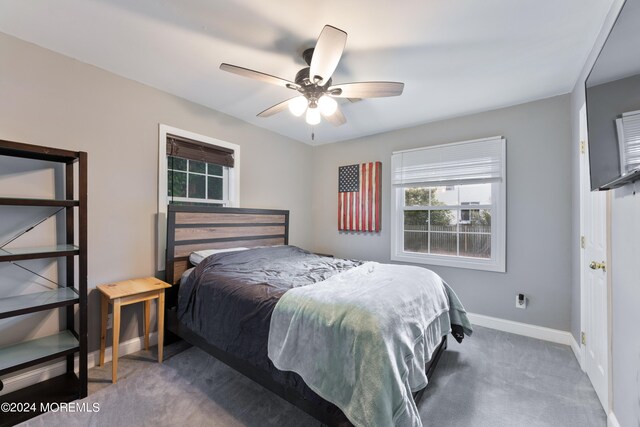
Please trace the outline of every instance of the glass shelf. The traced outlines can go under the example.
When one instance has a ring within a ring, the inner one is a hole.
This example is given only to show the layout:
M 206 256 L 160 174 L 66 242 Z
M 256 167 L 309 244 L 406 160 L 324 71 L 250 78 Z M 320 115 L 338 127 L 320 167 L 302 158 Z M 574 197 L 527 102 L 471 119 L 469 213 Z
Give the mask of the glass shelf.
M 75 255 L 79 254 L 79 247 L 72 245 L 65 244 L 60 245 L 37 247 L 13 248 L 6 248 L 0 249 L 0 262 L 7 261 L 48 258 Z
M 79 297 L 76 291 L 73 287 L 64 287 L 47 291 L 27 294 L 5 298 L 0 298 L 0 319 L 8 317 L 20 315 L 73 304 L 79 302 Z
M 73 352 L 79 350 L 79 343 L 76 337 L 70 331 L 66 330 L 53 335 L 22 342 L 17 344 L 6 346 L 0 348 L 0 375 L 14 371 L 65 355 Z
M 24 198 L 20 198 L 0 197 L 0 205 L 15 206 L 41 206 L 62 207 L 66 207 L 79 206 L 79 200 L 66 200 L 44 199 Z

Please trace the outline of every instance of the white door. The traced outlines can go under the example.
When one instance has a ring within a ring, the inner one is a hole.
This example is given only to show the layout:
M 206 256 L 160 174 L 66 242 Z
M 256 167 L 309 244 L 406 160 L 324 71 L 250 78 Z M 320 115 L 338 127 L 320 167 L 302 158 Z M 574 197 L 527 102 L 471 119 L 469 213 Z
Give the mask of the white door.
M 584 105 L 580 113 L 580 135 L 581 145 L 580 149 L 581 221 L 581 290 L 582 344 L 584 367 L 605 410 L 609 412 L 609 318 L 608 313 L 609 303 L 607 250 L 608 192 L 590 192 L 588 141 L 586 122 L 586 110 Z

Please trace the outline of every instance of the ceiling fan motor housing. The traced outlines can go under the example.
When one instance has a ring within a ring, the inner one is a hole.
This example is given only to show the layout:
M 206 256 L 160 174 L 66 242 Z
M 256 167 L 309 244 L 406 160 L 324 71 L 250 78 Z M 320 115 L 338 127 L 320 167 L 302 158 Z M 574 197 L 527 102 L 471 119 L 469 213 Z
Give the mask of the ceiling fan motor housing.
M 310 66 L 311 65 L 311 61 L 313 56 L 314 48 L 308 48 L 303 51 L 302 56 L 303 60 L 307 63 L 306 64 Z
M 297 72 L 294 82 L 300 86 L 298 90 L 301 94 L 311 101 L 316 101 L 323 95 L 327 92 L 328 87 L 330 87 L 333 79 L 329 79 L 324 85 L 319 85 L 313 82 L 309 79 L 309 75 L 310 67 L 306 67 Z

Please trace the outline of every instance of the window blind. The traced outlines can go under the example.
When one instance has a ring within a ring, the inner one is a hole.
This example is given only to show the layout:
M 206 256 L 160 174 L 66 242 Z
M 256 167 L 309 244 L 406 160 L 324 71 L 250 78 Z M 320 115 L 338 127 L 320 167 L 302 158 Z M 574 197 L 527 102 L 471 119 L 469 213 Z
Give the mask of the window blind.
M 640 111 L 633 111 L 635 112 L 624 113 L 621 118 L 617 119 L 616 122 L 618 133 L 619 146 L 621 165 L 621 171 L 623 175 L 636 169 L 640 168 Z
M 219 165 L 230 167 L 234 167 L 234 150 L 193 140 L 186 138 L 168 134 L 166 142 L 166 152 L 167 156 L 171 156 L 194 160 L 202 161 Z
M 495 137 L 478 140 L 454 143 L 392 153 L 392 184 L 397 186 L 436 185 L 445 185 L 468 184 L 502 180 L 505 168 L 505 140 L 501 137 Z

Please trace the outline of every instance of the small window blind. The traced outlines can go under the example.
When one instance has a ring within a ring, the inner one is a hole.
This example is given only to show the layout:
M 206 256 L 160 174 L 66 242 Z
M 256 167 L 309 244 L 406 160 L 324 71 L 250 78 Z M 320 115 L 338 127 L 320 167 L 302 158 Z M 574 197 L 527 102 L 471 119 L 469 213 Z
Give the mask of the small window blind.
M 446 144 L 392 153 L 392 183 L 396 186 L 406 186 L 427 185 L 431 186 L 442 185 L 470 184 L 483 182 L 500 181 L 504 178 L 505 162 L 505 140 L 501 137 L 495 137 L 478 140 Z
M 621 165 L 621 172 L 623 175 L 636 169 L 640 168 L 640 110 L 623 114 L 621 118 L 617 119 L 616 122 L 618 133 L 619 146 Z
M 186 138 L 168 134 L 166 142 L 166 155 L 170 156 L 206 162 L 229 167 L 234 167 L 234 150 L 193 140 Z

